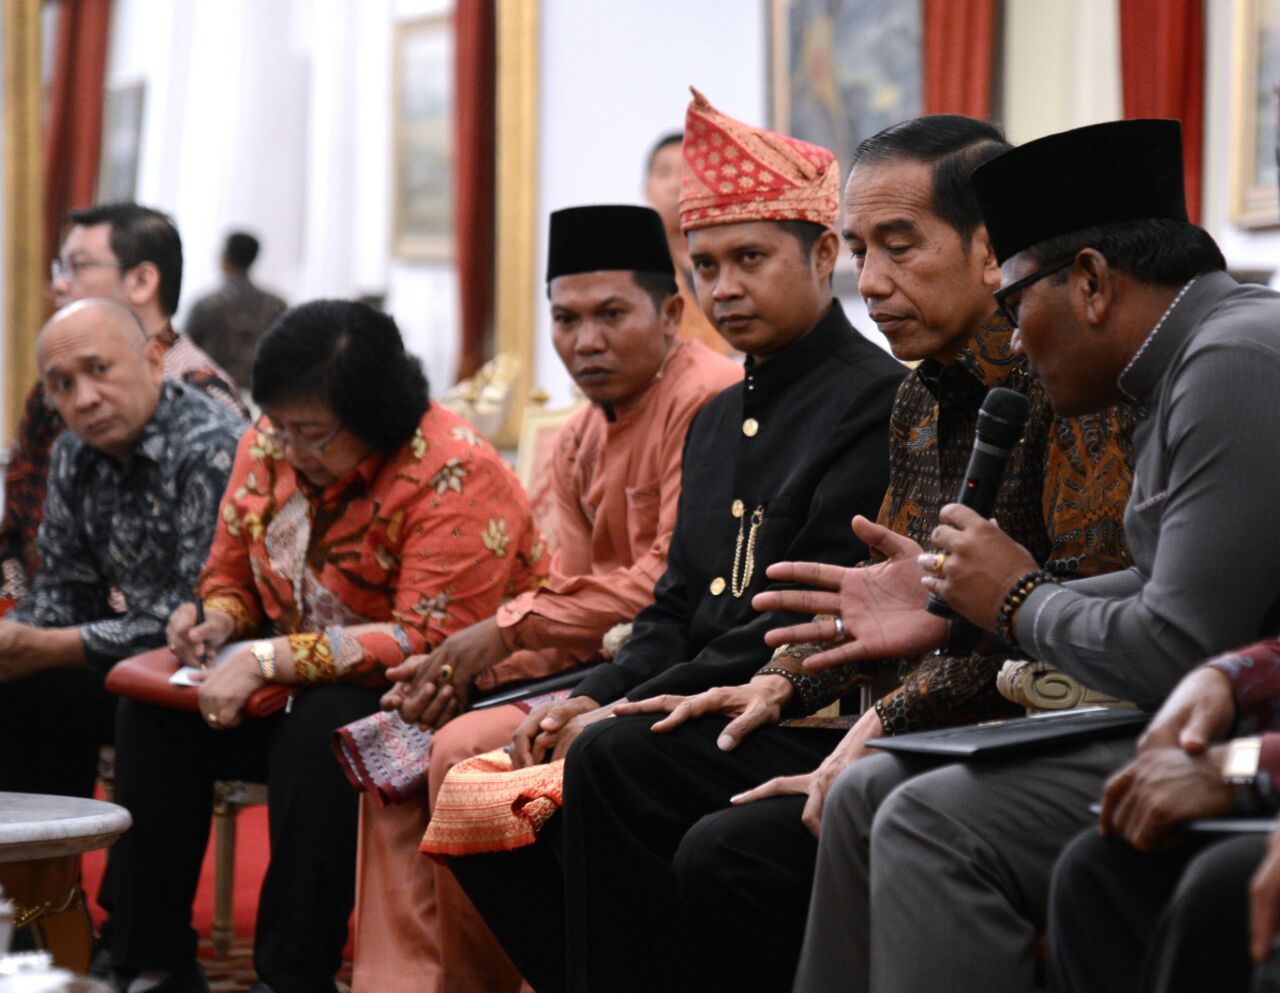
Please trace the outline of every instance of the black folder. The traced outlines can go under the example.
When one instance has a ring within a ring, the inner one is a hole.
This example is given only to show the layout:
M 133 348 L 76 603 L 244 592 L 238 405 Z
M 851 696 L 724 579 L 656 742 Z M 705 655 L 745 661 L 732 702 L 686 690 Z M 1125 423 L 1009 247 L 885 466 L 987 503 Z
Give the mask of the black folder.
M 963 758 L 987 756 L 1048 746 L 1073 739 L 1105 736 L 1128 731 L 1135 732 L 1149 721 L 1151 714 L 1131 709 L 1089 707 L 964 726 L 882 737 L 867 742 L 868 747 L 913 754 Z

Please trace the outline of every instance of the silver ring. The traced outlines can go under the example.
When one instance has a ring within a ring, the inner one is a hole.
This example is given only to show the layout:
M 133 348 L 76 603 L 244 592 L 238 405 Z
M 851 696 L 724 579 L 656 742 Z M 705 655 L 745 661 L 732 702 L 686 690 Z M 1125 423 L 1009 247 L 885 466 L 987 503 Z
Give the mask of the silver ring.
M 834 623 L 836 631 L 835 638 L 836 641 L 842 641 L 846 640 L 845 626 L 841 615 L 837 614 L 834 618 Z
M 219 719 L 217 715 L 212 712 L 205 717 L 207 723 L 212 727 L 217 727 L 219 724 Z

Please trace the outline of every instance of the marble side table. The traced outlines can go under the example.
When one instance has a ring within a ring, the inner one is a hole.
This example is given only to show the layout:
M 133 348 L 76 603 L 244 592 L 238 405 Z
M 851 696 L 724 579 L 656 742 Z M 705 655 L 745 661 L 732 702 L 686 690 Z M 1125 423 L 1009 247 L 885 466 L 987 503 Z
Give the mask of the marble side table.
M 17 924 L 30 926 L 38 944 L 52 953 L 55 964 L 81 974 L 87 969 L 93 946 L 92 925 L 79 884 L 79 856 L 86 852 L 109 847 L 131 824 L 130 814 L 121 806 L 94 800 L 44 795 L 0 792 L 0 885 L 18 908 Z

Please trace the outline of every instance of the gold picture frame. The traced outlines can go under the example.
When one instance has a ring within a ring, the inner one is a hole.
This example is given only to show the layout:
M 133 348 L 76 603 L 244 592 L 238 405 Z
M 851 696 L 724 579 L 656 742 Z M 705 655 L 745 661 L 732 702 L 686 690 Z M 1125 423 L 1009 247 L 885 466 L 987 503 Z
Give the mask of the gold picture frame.
M 1233 61 L 1235 69 L 1232 97 L 1233 116 L 1229 181 L 1229 217 L 1234 224 L 1247 228 L 1280 227 L 1280 196 L 1277 191 L 1277 86 L 1280 82 L 1280 0 L 1237 0 L 1234 15 Z
M 522 417 L 532 384 L 534 361 L 534 331 L 539 294 L 536 275 L 538 216 L 537 129 L 539 0 L 498 0 L 497 6 L 496 161 L 495 352 L 515 356 L 519 361 L 510 416 L 496 440 L 501 447 L 514 448 L 518 442 Z
M 47 262 L 44 254 L 41 98 L 40 0 L 5 0 L 3 20 L 4 97 L 4 177 L 5 231 L 4 258 L 6 339 L 4 385 L 5 438 L 10 437 L 17 426 L 25 397 L 35 377 L 35 337 L 47 314 L 46 282 Z

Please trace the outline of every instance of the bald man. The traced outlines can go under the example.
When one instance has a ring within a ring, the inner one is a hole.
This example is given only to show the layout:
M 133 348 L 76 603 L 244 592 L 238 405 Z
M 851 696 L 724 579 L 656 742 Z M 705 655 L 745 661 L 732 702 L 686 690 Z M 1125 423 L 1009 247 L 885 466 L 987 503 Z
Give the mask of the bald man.
M 0 790 L 90 796 L 96 779 L 98 746 L 111 739 L 114 703 L 103 687 L 103 676 L 117 660 L 163 644 L 166 618 L 181 603 L 191 599 L 194 582 L 206 558 L 242 424 L 234 415 L 189 386 L 164 379 L 164 346 L 146 334 L 132 310 L 107 299 L 89 298 L 65 306 L 43 327 L 37 342 L 37 363 L 45 395 L 70 428 L 54 444 L 39 550 L 43 562 L 30 591 L 0 624 Z M 123 610 L 107 601 L 113 588 L 123 593 Z

